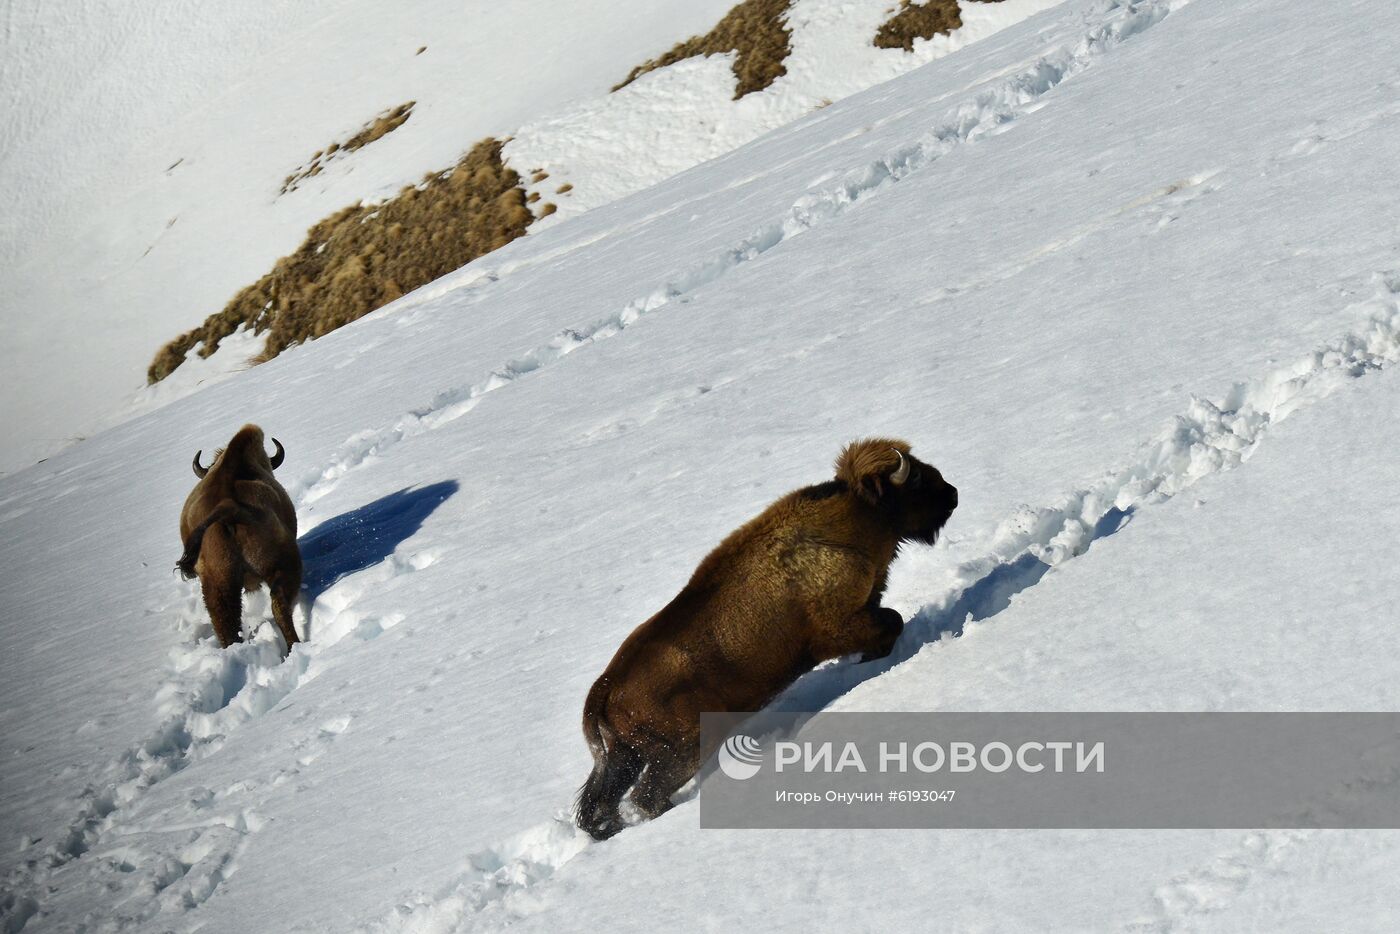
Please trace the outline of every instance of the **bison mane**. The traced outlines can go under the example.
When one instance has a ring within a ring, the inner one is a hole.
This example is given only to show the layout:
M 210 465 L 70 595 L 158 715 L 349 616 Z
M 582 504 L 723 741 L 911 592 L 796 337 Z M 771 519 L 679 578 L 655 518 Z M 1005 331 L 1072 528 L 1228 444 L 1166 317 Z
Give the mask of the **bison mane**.
M 836 479 L 844 483 L 852 490 L 872 501 L 878 500 L 883 491 L 881 478 L 895 469 L 900 462 L 900 454 L 909 454 L 910 446 L 902 440 L 883 438 L 871 438 L 852 442 L 844 447 L 835 463 Z

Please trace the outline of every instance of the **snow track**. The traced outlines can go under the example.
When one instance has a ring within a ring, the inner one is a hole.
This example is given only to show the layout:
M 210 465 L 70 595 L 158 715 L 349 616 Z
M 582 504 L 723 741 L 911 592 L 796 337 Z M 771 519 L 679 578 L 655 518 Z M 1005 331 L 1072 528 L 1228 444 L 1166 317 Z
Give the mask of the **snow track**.
M 1025 506 L 999 523 L 991 537 L 991 551 L 958 567 L 955 586 L 914 613 L 892 656 L 877 663 L 837 663 L 807 675 L 774 703 L 787 710 L 824 710 L 853 687 L 904 662 L 928 643 L 961 635 L 966 624 L 987 619 L 1006 609 L 1014 595 L 1035 584 L 1052 568 L 1086 552 L 1096 539 L 1118 532 L 1140 508 L 1158 504 L 1186 490 L 1205 476 L 1232 469 L 1250 458 L 1272 425 L 1342 388 L 1352 380 L 1400 361 L 1400 271 L 1375 275 L 1375 294 L 1346 312 L 1364 318 L 1364 325 L 1294 362 L 1253 380 L 1237 383 L 1217 401 L 1196 397 L 1163 434 L 1145 445 L 1131 461 L 1046 507 Z
M 435 563 L 434 551 L 397 551 L 372 567 L 334 582 L 299 614 L 307 641 L 295 645 L 284 661 L 279 637 L 270 624 L 266 592 L 245 595 L 244 631 L 253 633 L 249 641 L 223 649 L 216 643 L 196 586 L 180 585 L 181 595 L 172 604 L 150 611 L 155 618 L 175 617 L 182 642 L 172 649 L 157 700 L 160 723 L 144 738 L 119 755 L 75 800 L 73 816 L 60 836 L 39 855 L 26 858 L 5 882 L 4 931 L 17 931 L 44 908 L 42 896 L 56 875 L 80 859 L 88 869 L 80 884 L 130 892 L 122 902 L 85 920 L 88 930 L 101 931 L 149 921 L 171 908 L 187 910 L 205 901 L 233 871 L 249 837 L 263 827 L 257 806 L 270 792 L 310 767 L 351 724 L 353 717 L 343 714 L 305 725 L 280 765 L 221 790 L 204 789 L 187 805 L 186 819 L 174 824 L 142 811 L 142 799 L 153 787 L 194 764 L 218 754 L 234 730 L 278 707 L 297 687 L 335 664 L 335 646 L 348 638 L 355 644 L 371 641 L 404 620 L 403 614 L 369 615 L 356 608 L 362 594 Z
M 1151 27 L 1191 0 L 1108 0 L 1086 16 L 1090 25 L 1079 39 L 1044 55 L 1009 77 L 1002 77 L 953 109 L 918 139 L 887 153 L 883 158 L 850 171 L 835 185 L 803 195 L 780 217 L 682 271 L 671 274 L 651 290 L 627 302 L 621 309 L 588 325 L 562 329 L 543 344 L 502 364 L 477 382 L 441 391 L 426 405 L 398 416 L 390 425 L 357 433 L 342 443 L 326 466 L 304 476 L 288 488 L 294 498 L 310 504 L 332 491 L 344 476 L 404 441 L 454 421 L 474 409 L 485 396 L 547 366 L 581 348 L 618 335 L 642 318 L 675 304 L 794 237 L 844 216 L 847 212 L 960 147 L 987 135 L 1005 132 L 1020 116 L 1038 109 L 1040 99 L 1126 41 Z M 1207 173 L 1165 187 L 1120 209 L 1103 222 L 1149 203 L 1203 185 L 1213 173 Z M 457 288 L 498 281 L 496 272 L 468 277 Z M 1053 251 L 1083 239 L 1095 228 L 1082 230 L 1041 252 Z M 1019 272 L 1034 256 L 1003 272 L 1001 279 Z
M 362 934 L 390 934 L 397 931 L 412 934 L 445 934 L 491 917 L 499 926 L 507 923 L 512 916 L 530 912 L 530 890 L 549 880 L 556 872 L 591 844 L 591 839 L 574 825 L 569 811 L 562 810 L 551 819 L 469 857 L 467 868 L 455 879 L 433 895 L 416 896 L 397 906 L 387 918 L 360 927 Z
M 774 702 L 774 709 L 808 711 L 829 708 L 855 687 L 894 668 L 941 639 L 959 637 L 968 623 L 988 620 L 1007 608 L 1015 595 L 1036 584 L 1050 569 L 1085 553 L 1094 541 L 1123 529 L 1138 510 L 1165 502 L 1211 474 L 1234 469 L 1250 458 L 1273 425 L 1341 389 L 1355 379 L 1400 362 L 1400 270 L 1375 275 L 1374 295 L 1345 311 L 1363 322 L 1354 330 L 1286 366 L 1235 385 L 1217 401 L 1196 397 L 1162 434 L 1144 445 L 1131 461 L 1046 507 L 1025 506 L 999 523 L 991 535 L 991 551 L 958 567 L 958 584 L 914 614 L 890 657 L 873 663 L 837 662 L 807 674 Z M 470 857 L 466 870 L 435 894 L 407 898 L 387 917 L 360 928 L 368 934 L 440 934 L 477 927 L 497 927 L 531 911 L 530 892 L 591 846 L 590 838 L 574 827 L 565 809 L 551 819 Z M 1306 834 L 1248 834 L 1238 848 L 1207 866 L 1172 880 L 1153 894 L 1160 910 L 1155 920 L 1132 922 L 1127 930 L 1174 931 L 1180 917 L 1213 908 L 1244 885 L 1254 866 L 1272 860 Z
M 1191 919 L 1226 909 L 1261 872 L 1279 871 L 1280 865 L 1296 852 L 1299 846 L 1315 838 L 1317 830 L 1251 832 L 1243 835 L 1235 846 L 1216 855 L 1209 863 L 1183 873 L 1156 888 L 1152 894 L 1155 909 L 1151 917 L 1138 919 L 1123 926 L 1123 930 L 1132 934 L 1163 934 L 1188 928 Z

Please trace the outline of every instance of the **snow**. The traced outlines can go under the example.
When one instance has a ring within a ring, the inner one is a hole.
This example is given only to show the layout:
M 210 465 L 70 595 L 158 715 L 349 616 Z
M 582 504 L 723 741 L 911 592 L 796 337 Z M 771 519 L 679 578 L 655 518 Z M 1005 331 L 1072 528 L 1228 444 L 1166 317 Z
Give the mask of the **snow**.
M 651 74 L 616 95 L 607 92 L 631 67 L 714 25 L 731 2 L 574 4 L 562 15 L 557 4 L 419 3 L 403 9 L 370 3 L 242 4 L 209 13 L 201 3 L 150 11 L 94 0 L 76 6 L 16 7 L 3 37 L 6 82 L 16 89 L 0 150 L 0 260 L 6 268 L 1 312 L 11 328 L 0 362 L 13 378 L 3 427 L 17 442 L 0 452 L 0 472 L 27 466 L 71 443 L 246 369 L 263 344 L 251 334 L 231 341 L 208 360 L 188 354 L 187 371 L 145 388 L 144 371 L 159 346 L 199 323 L 297 247 L 312 224 L 348 204 L 373 202 L 450 165 L 483 136 L 512 137 L 504 157 L 524 178 L 546 166 L 550 177 L 526 186 L 561 210 L 542 227 L 621 197 L 734 148 L 819 107 L 970 44 L 1061 0 L 1015 0 L 966 6 L 961 29 L 917 43 L 913 54 L 874 48 L 870 40 L 890 9 L 884 0 L 798 0 L 788 14 L 794 42 L 787 75 L 764 92 L 733 102 L 732 55 L 689 60 Z M 377 114 L 411 100 L 417 102 L 407 123 L 363 149 L 324 162 L 324 171 L 282 195 L 282 181 L 333 142 L 344 142 Z
M 520 0 L 511 4 L 450 0 L 385 5 L 371 0 L 147 5 L 100 0 L 55 4 L 21 0 L 7 5 L 0 42 L 0 79 L 6 104 L 0 119 L 0 314 L 7 328 L 0 363 L 7 375 L 3 431 L 15 441 L 0 451 L 0 472 L 24 467 L 99 427 L 115 424 L 172 396 L 174 385 L 143 393 L 146 366 L 162 344 L 198 324 L 299 245 L 311 224 L 349 204 L 381 198 L 451 165 L 481 137 L 506 134 L 525 120 L 606 91 L 632 67 L 693 33 L 705 31 L 730 7 L 729 0 L 659 3 L 642 0 L 573 3 L 566 14 L 548 0 Z M 279 198 L 282 180 L 333 142 L 343 142 L 383 110 L 411 100 L 418 102 L 406 124 Z M 242 369 L 248 357 L 238 346 L 202 377 L 206 382 Z
M 577 723 L 584 692 L 625 635 L 672 596 L 710 546 L 785 490 L 824 479 L 842 442 L 876 432 L 904 437 L 960 489 L 961 504 L 937 547 L 908 549 L 895 566 L 887 602 L 913 621 L 890 661 L 827 666 L 798 682 L 779 704 L 852 710 L 1397 709 L 1395 661 L 1382 649 L 1399 591 L 1385 544 L 1400 534 L 1394 455 L 1400 423 L 1400 270 L 1395 233 L 1400 67 L 1386 45 L 1400 11 L 1351 3 L 1327 20 L 1303 0 L 1070 0 L 969 47 L 834 104 L 659 184 L 528 236 L 336 333 L 102 433 L 0 484 L 0 807 L 6 923 L 30 929 L 417 931 L 698 927 L 1004 930 L 1389 930 L 1397 921 L 1384 893 L 1400 862 L 1395 834 L 1348 832 L 700 832 L 694 802 L 596 845 L 569 826 L 565 811 L 590 762 Z M 301 644 L 281 662 L 263 600 L 247 607 L 254 642 L 217 650 L 195 590 L 170 573 L 192 450 L 222 444 L 243 421 L 256 421 L 288 447 L 280 475 L 298 506 L 310 583 Z
M 431 171 L 441 171 L 483 136 L 511 136 L 504 158 L 524 177 L 547 166 L 550 176 L 525 187 L 561 209 L 543 227 L 646 187 L 821 107 L 983 38 L 1061 0 L 1010 0 L 966 5 L 962 28 L 918 43 L 911 55 L 870 45 L 889 8 L 884 0 L 799 0 L 787 15 L 793 35 L 787 75 L 769 89 L 734 103 L 733 55 L 689 60 L 652 73 L 615 95 L 607 90 L 635 64 L 711 27 L 729 3 L 573 5 L 568 15 L 538 0 L 523 7 L 433 2 L 399 10 L 366 3 L 227 8 L 211 18 L 198 3 L 159 13 L 95 3 L 70 8 L 18 8 L 5 36 L 15 85 L 26 93 L 8 120 L 0 170 L 9 180 L 0 256 L 12 260 L 5 312 L 13 334 L 0 359 L 15 376 L 7 429 L 19 442 L 0 454 L 0 471 L 21 468 L 77 440 L 244 370 L 263 345 L 253 334 L 232 339 L 207 360 L 190 350 L 182 371 L 154 386 L 144 386 L 144 370 L 159 346 L 198 323 L 298 245 L 310 224 L 351 203 L 380 200 Z M 334 141 L 344 141 L 379 112 L 410 99 L 418 103 L 407 123 L 365 149 L 325 161 L 325 171 L 279 196 L 282 180 Z M 92 166 L 94 150 L 110 157 Z
M 734 53 L 691 59 L 648 73 L 616 93 L 581 102 L 561 113 L 525 123 L 513 134 L 502 155 L 513 165 L 545 168 L 549 178 L 526 186 L 560 209 L 544 221 L 549 225 L 643 189 L 688 168 L 718 156 L 805 115 L 983 39 L 1062 0 L 1008 0 L 960 5 L 963 25 L 949 34 L 916 41 L 912 54 L 878 48 L 871 41 L 893 8 L 887 0 L 795 0 L 785 17 L 791 50 L 784 63 L 786 72 L 769 87 L 735 100 Z M 563 183 L 574 186 L 564 198 L 556 193 Z

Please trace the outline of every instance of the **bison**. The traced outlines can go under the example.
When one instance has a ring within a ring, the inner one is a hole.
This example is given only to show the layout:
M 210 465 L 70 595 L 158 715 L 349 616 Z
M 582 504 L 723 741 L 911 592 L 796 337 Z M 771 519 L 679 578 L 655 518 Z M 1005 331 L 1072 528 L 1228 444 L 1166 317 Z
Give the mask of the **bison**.
M 240 429 L 207 469 L 200 464 L 201 451 L 194 456 L 193 471 L 200 480 L 188 496 L 181 513 L 180 528 L 184 551 L 176 566 L 186 580 L 198 576 L 215 633 L 224 647 L 241 640 L 242 592 L 254 590 L 265 582 L 269 588 L 274 619 L 288 646 L 299 641 L 293 625 L 292 609 L 300 591 L 303 564 L 297 546 L 297 523 L 292 501 L 273 473 L 286 456 L 282 444 L 274 437 L 275 455 L 265 454 L 263 430 L 249 423 Z
M 703 560 L 679 595 L 629 635 L 589 692 L 583 709 L 583 730 L 595 764 L 575 803 L 577 825 L 600 840 L 622 830 L 619 801 L 635 785 L 630 799 L 646 817 L 655 817 L 670 807 L 672 795 L 695 774 L 712 749 L 701 749 L 700 713 L 757 711 L 804 673 L 826 660 L 862 652 L 862 661 L 888 656 L 904 625 L 898 612 L 880 605 L 890 565 L 903 541 L 932 543 L 958 503 L 957 492 L 935 468 L 912 457 L 905 441 L 871 438 L 846 445 L 836 462 L 836 479 L 788 493 L 726 538 Z

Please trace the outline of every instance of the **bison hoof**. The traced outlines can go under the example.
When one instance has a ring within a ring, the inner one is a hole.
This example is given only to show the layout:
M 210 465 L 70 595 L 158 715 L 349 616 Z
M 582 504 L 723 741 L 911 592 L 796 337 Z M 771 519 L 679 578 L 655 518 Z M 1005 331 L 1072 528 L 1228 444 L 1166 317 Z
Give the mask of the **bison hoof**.
M 868 651 L 862 654 L 859 659 L 859 663 L 865 663 L 880 660 L 890 655 L 894 646 L 892 645 L 880 651 Z
M 904 623 L 898 612 L 882 606 L 876 611 L 875 620 L 877 632 L 875 645 L 862 654 L 860 663 L 878 660 L 887 657 L 891 652 L 903 629 Z
M 884 631 L 893 633 L 896 638 L 904 626 L 904 621 L 898 612 L 887 607 L 881 607 L 878 612 L 877 623 Z

